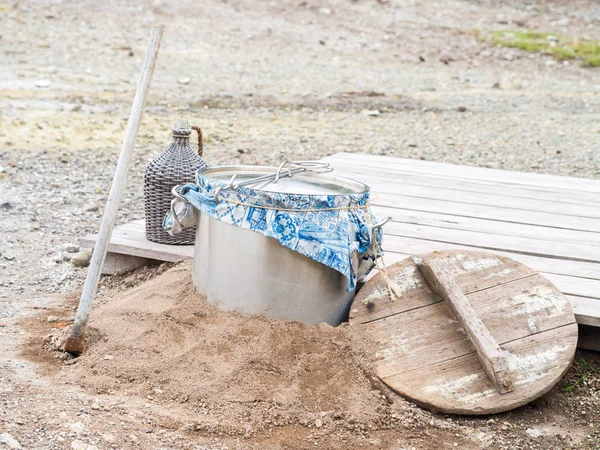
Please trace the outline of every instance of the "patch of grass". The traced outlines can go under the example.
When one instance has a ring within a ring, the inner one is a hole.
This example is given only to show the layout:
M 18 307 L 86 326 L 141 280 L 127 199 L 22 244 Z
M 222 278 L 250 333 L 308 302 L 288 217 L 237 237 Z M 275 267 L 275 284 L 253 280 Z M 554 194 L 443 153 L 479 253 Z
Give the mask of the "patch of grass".
M 600 375 L 600 367 L 595 367 L 594 365 L 582 358 L 575 363 L 577 370 L 577 375 L 574 379 L 569 380 L 567 384 L 562 387 L 563 391 L 570 393 L 572 393 L 586 381 L 588 381 L 597 376 Z
M 490 42 L 498 46 L 521 49 L 522 50 L 532 52 L 539 52 L 551 55 L 559 60 L 579 59 L 584 67 L 596 67 L 600 66 L 600 42 L 596 40 L 588 40 L 553 34 L 529 31 L 504 30 L 487 33 L 477 30 L 476 35 L 482 40 Z

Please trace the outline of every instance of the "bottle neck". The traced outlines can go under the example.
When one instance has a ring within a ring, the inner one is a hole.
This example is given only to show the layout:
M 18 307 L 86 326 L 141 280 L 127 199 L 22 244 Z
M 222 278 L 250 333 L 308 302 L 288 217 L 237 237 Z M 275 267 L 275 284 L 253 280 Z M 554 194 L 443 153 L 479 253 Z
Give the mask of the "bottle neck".
M 173 135 L 173 143 L 179 145 L 189 145 L 190 136 L 183 136 Z

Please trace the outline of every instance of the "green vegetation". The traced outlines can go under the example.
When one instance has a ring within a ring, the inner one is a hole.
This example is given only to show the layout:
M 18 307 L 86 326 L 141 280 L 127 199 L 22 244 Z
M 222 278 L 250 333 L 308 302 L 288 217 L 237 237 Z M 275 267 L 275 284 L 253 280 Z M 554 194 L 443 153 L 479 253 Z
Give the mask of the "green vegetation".
M 560 60 L 577 59 L 581 60 L 583 66 L 590 67 L 596 67 L 600 66 L 600 42 L 596 40 L 588 40 L 547 33 L 543 33 L 528 31 L 521 31 L 505 30 L 488 33 L 478 30 L 474 33 L 481 39 L 492 43 L 498 46 L 516 48 L 526 51 L 533 52 L 540 52 L 551 55 Z
M 582 358 L 574 364 L 577 370 L 577 375 L 573 378 L 567 382 L 567 384 L 563 386 L 563 391 L 570 393 L 574 391 L 581 385 L 585 382 L 588 382 L 592 380 L 597 378 L 600 373 L 600 368 L 595 366 L 591 363 Z

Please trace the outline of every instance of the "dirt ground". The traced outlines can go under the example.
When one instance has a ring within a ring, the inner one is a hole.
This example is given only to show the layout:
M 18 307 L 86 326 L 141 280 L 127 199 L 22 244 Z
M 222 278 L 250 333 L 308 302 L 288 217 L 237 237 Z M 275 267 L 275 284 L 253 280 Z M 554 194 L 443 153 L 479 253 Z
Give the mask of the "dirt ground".
M 199 414 L 221 414 L 218 402 L 207 406 L 145 397 L 138 392 L 99 392 L 64 375 L 72 367 L 59 359 L 50 365 L 41 341 L 58 323 L 47 321 L 48 316 L 70 317 L 86 271 L 67 262 L 81 236 L 97 231 L 118 154 L 150 28 L 165 23 L 165 34 L 118 221 L 143 218 L 141 177 L 145 164 L 168 143 L 170 127 L 180 117 L 202 126 L 206 136 L 206 157 L 209 164 L 227 163 L 274 164 L 286 159 L 310 159 L 344 151 L 398 156 L 489 167 L 596 178 L 600 177 L 600 70 L 583 68 L 574 61 L 563 63 L 544 55 L 494 47 L 477 40 L 473 30 L 527 29 L 600 40 L 600 9 L 595 1 L 422 1 L 414 0 L 232 1 L 5 1 L 0 5 L 0 448 L 356 448 L 598 448 L 600 444 L 597 359 L 582 352 L 564 381 L 546 396 L 514 412 L 488 418 L 459 418 L 425 412 L 399 399 L 378 413 L 387 419 L 356 428 L 314 425 L 314 421 L 295 421 L 242 434 L 222 428 L 197 427 Z M 134 286 L 155 275 L 156 268 L 121 277 L 104 278 L 100 298 L 109 298 L 114 289 Z

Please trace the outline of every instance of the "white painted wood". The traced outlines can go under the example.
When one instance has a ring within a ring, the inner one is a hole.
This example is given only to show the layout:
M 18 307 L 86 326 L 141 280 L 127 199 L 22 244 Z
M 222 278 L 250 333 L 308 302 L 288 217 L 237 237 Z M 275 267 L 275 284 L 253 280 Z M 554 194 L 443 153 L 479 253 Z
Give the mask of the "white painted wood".
M 74 324 L 69 339 L 70 343 L 65 344 L 66 350 L 75 353 L 80 353 L 83 349 L 83 340 L 89 313 L 100 276 L 101 268 L 105 258 L 112 231 L 116 218 L 119 206 L 125 187 L 128 168 L 133 152 L 134 146 L 157 60 L 163 30 L 162 26 L 153 28 L 149 44 L 144 61 L 141 75 L 128 122 L 122 147 L 107 203 L 104 212 L 98 236 L 82 292 Z M 71 344 L 73 348 L 66 348 Z
M 410 237 L 461 245 L 469 245 L 494 251 L 498 250 L 522 253 L 539 256 L 558 258 L 567 258 L 600 263 L 600 247 L 556 241 L 548 241 L 526 238 L 498 235 L 490 233 L 450 229 L 441 229 L 433 226 L 409 224 L 396 222 L 386 224 L 385 229 L 386 234 L 403 237 Z
M 451 229 L 489 233 L 501 236 L 512 236 L 543 241 L 557 241 L 589 246 L 600 247 L 600 233 L 561 229 L 543 226 L 514 223 L 429 212 L 404 210 L 399 208 L 393 208 L 373 207 L 381 216 L 391 216 L 394 222 L 417 225 L 425 225 L 439 228 L 441 234 L 446 229 Z
M 578 324 L 597 327 L 600 327 L 600 299 L 596 298 L 581 297 L 569 295 L 566 295 L 573 309 Z
M 334 169 L 341 174 L 348 174 L 351 178 L 364 179 L 373 187 L 379 183 L 389 183 L 402 190 L 406 186 L 424 186 L 442 190 L 450 190 L 468 193 L 491 192 L 489 193 L 500 192 L 508 198 L 517 201 L 524 199 L 529 200 L 536 199 L 571 204 L 597 207 L 598 203 L 594 194 L 590 194 L 578 192 L 566 192 L 559 190 L 543 190 L 525 185 L 515 186 L 489 180 L 477 180 L 471 181 L 449 176 L 442 176 L 428 173 L 422 169 L 400 169 L 392 167 L 383 168 L 366 166 L 350 162 L 344 159 L 344 154 L 338 154 L 323 159 L 331 164 Z
M 494 253 L 510 257 L 518 261 L 531 267 L 538 272 L 548 275 L 565 275 L 570 277 L 595 280 L 600 280 L 600 267 L 597 263 L 592 263 L 546 257 L 534 256 L 512 252 L 498 251 L 494 251 Z M 459 249 L 482 250 L 476 246 L 464 245 L 459 245 L 433 241 L 417 238 L 402 237 L 384 234 L 383 248 L 386 254 L 391 258 L 393 253 L 399 253 L 405 255 L 411 255 L 439 250 L 452 249 Z
M 391 196 L 387 194 L 381 194 L 374 190 L 370 205 L 384 207 L 415 211 L 423 211 L 501 221 L 542 226 L 550 226 L 560 229 L 580 230 L 597 233 L 600 228 L 600 219 L 575 217 L 563 215 L 518 209 L 505 208 L 483 205 L 477 205 L 461 203 L 437 199 L 423 199 L 399 195 Z
M 469 191 L 431 185 L 426 186 L 406 183 L 403 176 L 390 176 L 390 172 L 373 172 L 367 169 L 355 169 L 351 173 L 346 166 L 336 164 L 332 167 L 338 170 L 340 175 L 347 176 L 370 185 L 372 189 L 381 194 L 398 195 L 429 199 L 440 199 L 462 203 L 520 209 L 565 215 L 595 218 L 600 218 L 600 203 L 587 202 L 583 204 L 575 203 L 571 198 L 567 201 L 554 198 L 543 199 L 509 196 L 504 193 L 504 187 L 498 187 L 482 190 L 479 183 L 479 191 Z
M 405 159 L 387 156 L 368 155 L 364 154 L 343 153 L 343 159 L 361 166 L 388 168 L 398 167 L 403 168 L 411 168 L 432 174 L 447 175 L 457 178 L 472 180 L 493 180 L 507 184 L 522 185 L 530 187 L 540 187 L 546 189 L 559 189 L 567 191 L 578 191 L 586 193 L 600 193 L 600 181 L 591 179 L 521 172 L 459 165 L 411 159 Z
M 157 243 L 147 240 L 145 236 L 145 222 L 141 220 L 115 227 L 112 234 L 108 249 L 109 253 L 128 255 L 160 261 L 169 262 L 176 262 L 193 258 L 194 249 L 194 245 L 169 245 Z M 97 239 L 97 235 L 90 235 L 80 239 L 80 246 L 88 248 L 94 248 Z

